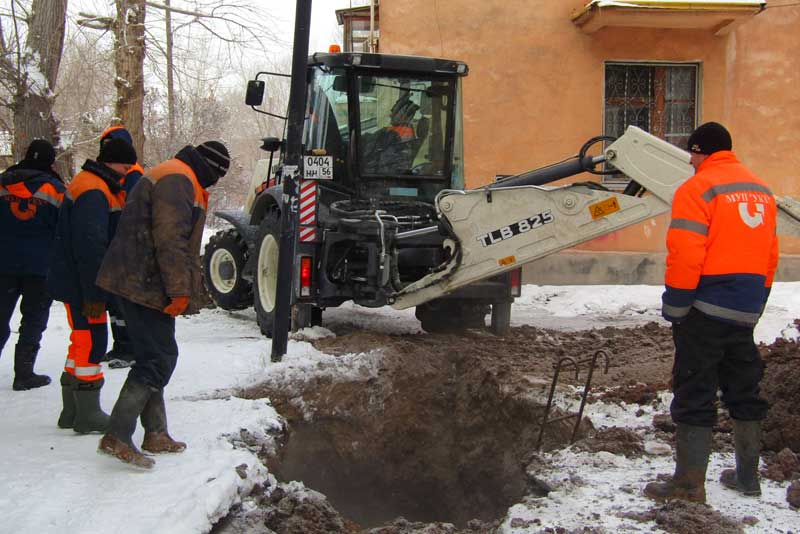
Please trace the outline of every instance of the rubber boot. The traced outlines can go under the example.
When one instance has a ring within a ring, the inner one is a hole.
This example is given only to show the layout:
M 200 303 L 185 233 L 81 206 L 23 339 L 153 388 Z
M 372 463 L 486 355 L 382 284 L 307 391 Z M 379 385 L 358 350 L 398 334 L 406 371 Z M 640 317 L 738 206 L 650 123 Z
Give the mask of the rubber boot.
M 57 424 L 59 428 L 66 429 L 73 428 L 76 414 L 76 407 L 74 391 L 76 379 L 70 374 L 66 372 L 62 372 L 60 379 L 62 398 L 62 409 Z
M 86 381 L 75 378 L 73 389 L 75 401 L 76 411 L 73 428 L 75 432 L 84 434 L 94 432 L 105 432 L 108 426 L 109 420 L 109 415 L 102 410 L 100 404 L 100 393 L 104 383 L 104 378 L 94 381 Z
M 722 472 L 720 482 L 726 487 L 747 496 L 760 496 L 761 492 L 758 469 L 761 445 L 761 421 L 747 421 L 733 420 L 736 465 L 736 469 L 727 469 Z
M 35 374 L 33 370 L 39 347 L 38 345 L 23 345 L 17 344 L 15 350 L 15 357 L 14 368 L 15 376 L 12 387 L 16 391 L 22 391 L 41 387 L 50 384 L 51 380 L 49 376 Z
M 712 427 L 699 427 L 678 423 L 676 427 L 676 467 L 672 480 L 664 482 L 651 482 L 645 487 L 644 492 L 646 496 L 657 501 L 664 501 L 678 499 L 701 503 L 705 503 L 705 478 L 711 447 Z
M 155 389 L 133 380 L 129 376 L 122 388 L 112 411 L 107 433 L 103 437 L 99 443 L 98 452 L 113 456 L 126 463 L 146 469 L 152 468 L 155 462 L 136 448 L 132 442 L 132 437 L 136 427 L 136 422 L 144 409 Z
M 183 452 L 186 448 L 186 442 L 175 441 L 168 433 L 167 428 L 167 422 L 163 392 L 163 388 L 153 392 L 143 410 L 141 416 L 142 427 L 146 430 L 142 444 L 142 449 L 154 453 L 178 453 Z

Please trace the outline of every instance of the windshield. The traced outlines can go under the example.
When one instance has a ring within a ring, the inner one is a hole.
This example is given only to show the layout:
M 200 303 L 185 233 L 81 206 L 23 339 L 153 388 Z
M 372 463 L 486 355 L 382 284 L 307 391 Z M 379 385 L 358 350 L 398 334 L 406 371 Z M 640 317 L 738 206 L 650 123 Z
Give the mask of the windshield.
M 359 160 L 362 175 L 393 176 L 446 177 L 450 171 L 448 153 L 452 148 L 447 141 L 448 116 L 453 92 L 452 81 L 432 78 L 426 79 L 402 77 L 359 75 L 357 79 L 359 120 Z

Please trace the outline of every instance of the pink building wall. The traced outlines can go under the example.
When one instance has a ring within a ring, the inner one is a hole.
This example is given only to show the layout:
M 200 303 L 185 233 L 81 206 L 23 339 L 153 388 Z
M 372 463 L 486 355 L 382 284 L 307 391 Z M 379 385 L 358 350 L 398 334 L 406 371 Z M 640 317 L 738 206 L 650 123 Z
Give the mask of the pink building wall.
M 800 7 L 768 8 L 727 35 L 717 36 L 709 30 L 608 27 L 587 35 L 571 21 L 570 14 L 585 4 L 584 0 L 381 0 L 381 52 L 444 57 L 466 61 L 471 69 L 464 85 L 466 176 L 468 188 L 491 182 L 496 174 L 513 174 L 572 157 L 587 139 L 603 133 L 603 96 L 605 61 L 660 61 L 700 63 L 699 123 L 714 120 L 729 126 L 734 140 L 734 150 L 742 161 L 769 183 L 777 195 L 800 196 Z M 668 216 L 663 216 L 582 245 L 583 250 L 663 252 Z M 783 239 L 782 253 L 800 254 L 800 240 Z

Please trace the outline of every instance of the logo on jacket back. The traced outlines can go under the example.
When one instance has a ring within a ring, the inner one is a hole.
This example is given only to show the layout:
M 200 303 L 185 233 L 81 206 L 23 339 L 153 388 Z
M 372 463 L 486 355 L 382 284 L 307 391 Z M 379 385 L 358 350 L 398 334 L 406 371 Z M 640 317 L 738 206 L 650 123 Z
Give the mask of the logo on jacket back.
M 749 227 L 754 229 L 764 223 L 764 210 L 765 212 L 764 204 L 760 203 L 755 203 L 755 209 L 756 213 L 753 215 L 750 214 L 749 205 L 747 202 L 739 202 L 738 208 L 739 214 L 744 223 Z
M 3 199 L 8 201 L 11 213 L 19 220 L 23 221 L 27 221 L 33 218 L 37 214 L 38 205 L 43 203 L 42 199 L 34 198 L 21 198 L 13 195 L 9 195 Z

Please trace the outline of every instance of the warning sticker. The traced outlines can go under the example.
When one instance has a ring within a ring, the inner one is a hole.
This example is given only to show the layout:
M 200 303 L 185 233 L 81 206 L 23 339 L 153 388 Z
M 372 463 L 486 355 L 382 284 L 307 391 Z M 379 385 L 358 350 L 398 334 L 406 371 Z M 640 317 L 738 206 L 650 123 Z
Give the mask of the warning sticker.
M 613 197 L 588 206 L 588 208 L 593 219 L 596 219 L 607 216 L 620 210 L 620 207 L 617 198 Z

